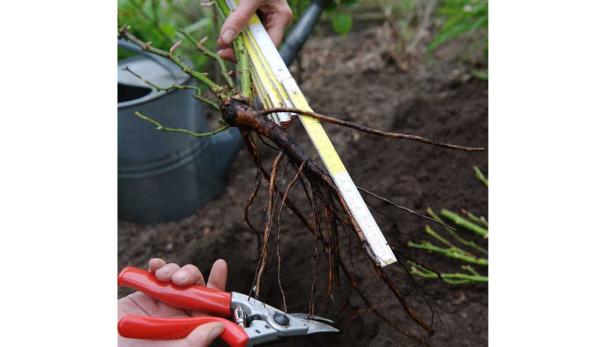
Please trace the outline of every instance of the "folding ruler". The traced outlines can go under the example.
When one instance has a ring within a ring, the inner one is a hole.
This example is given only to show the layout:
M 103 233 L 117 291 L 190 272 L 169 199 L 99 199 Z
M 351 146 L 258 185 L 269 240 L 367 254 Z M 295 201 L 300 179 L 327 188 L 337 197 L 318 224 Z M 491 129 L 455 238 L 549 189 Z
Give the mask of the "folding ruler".
M 249 57 L 251 73 L 256 91 L 265 108 L 280 107 L 290 107 L 308 111 L 312 111 L 307 101 L 285 64 L 258 17 L 254 14 L 247 29 L 242 32 L 242 37 Z M 311 117 L 299 115 L 301 121 L 319 155 L 352 214 L 353 218 L 363 233 L 368 244 L 371 257 L 382 267 L 393 263 L 397 260 L 372 215 L 319 121 Z M 272 119 L 278 123 L 283 125 L 291 120 L 291 115 L 287 113 L 272 114 Z M 240 0 L 225 0 L 231 10 L 235 9 Z

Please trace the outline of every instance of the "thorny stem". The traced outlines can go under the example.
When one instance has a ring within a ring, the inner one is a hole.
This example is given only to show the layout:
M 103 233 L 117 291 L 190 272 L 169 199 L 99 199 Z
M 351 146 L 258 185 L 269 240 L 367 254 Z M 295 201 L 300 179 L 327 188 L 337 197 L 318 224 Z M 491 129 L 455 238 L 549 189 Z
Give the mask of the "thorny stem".
M 473 222 L 479 224 L 480 224 L 488 228 L 488 223 L 486 219 L 483 216 L 479 217 L 475 216 L 475 215 L 468 211 L 463 209 L 463 210 L 460 211 L 466 216 Z
M 468 265 L 465 265 L 461 266 L 462 269 L 467 271 L 474 275 L 480 275 L 472 266 Z
M 292 108 L 280 107 L 263 110 L 257 112 L 258 115 L 267 115 L 272 113 L 285 112 L 294 113 L 309 116 L 322 121 L 333 124 L 347 127 L 373 135 L 416 141 L 450 149 L 472 152 L 483 151 L 486 149 L 482 147 L 471 147 L 456 145 L 438 141 L 434 141 L 417 135 L 397 133 L 379 130 L 371 128 L 318 113 Z
M 193 77 L 207 86 L 220 100 L 224 100 L 229 97 L 225 93 L 225 88 L 217 84 L 206 76 L 206 74 L 195 71 L 176 55 L 168 51 L 165 51 L 158 48 L 154 47 L 149 43 L 144 42 L 128 31 L 128 27 L 124 26 L 118 30 L 118 35 L 132 42 L 140 47 L 144 51 L 169 59 L 179 67 L 186 73 Z
M 453 252 L 457 252 L 463 255 L 466 255 L 473 258 L 477 258 L 474 255 L 460 248 L 455 246 L 450 242 L 435 231 L 429 226 L 425 226 L 425 232 L 429 235 L 440 241 L 442 243 L 449 247 L 449 250 Z M 483 249 L 479 247 L 479 250 L 483 253 L 487 255 L 487 252 L 483 250 Z
M 248 55 L 245 47 L 245 43 L 243 35 L 239 35 L 233 42 L 235 54 L 237 59 L 238 65 L 237 70 L 239 75 L 240 81 L 240 90 L 243 97 L 247 100 L 252 100 L 252 89 L 250 73 L 248 59 Z
M 216 61 L 221 71 L 222 76 L 229 87 L 233 88 L 234 86 L 233 80 L 231 78 L 228 74 L 228 71 L 224 62 L 221 57 L 204 46 L 203 43 L 207 38 L 207 37 L 203 40 L 199 42 L 191 35 L 185 30 L 178 31 L 185 37 L 201 52 L 208 57 Z
M 489 237 L 488 236 L 488 230 L 467 220 L 455 213 L 446 209 L 442 209 L 440 214 L 444 218 L 454 223 L 455 224 L 475 233 L 485 238 Z
M 488 187 L 488 180 L 485 176 L 477 166 L 473 166 L 473 168 L 475 172 L 475 177 L 479 180 L 487 187 Z
M 230 13 L 230 9 L 227 4 L 225 0 L 215 0 L 213 1 L 215 6 L 223 18 L 224 20 Z
M 214 135 L 228 129 L 229 128 L 228 124 L 209 132 L 201 132 L 201 133 L 182 128 L 171 128 L 164 126 L 159 122 L 150 117 L 146 116 L 141 113 L 137 111 L 135 114 L 138 117 L 151 123 L 155 125 L 157 130 L 168 132 L 173 132 L 186 134 L 197 137 L 206 137 Z
M 411 241 L 408 241 L 406 246 L 410 247 L 424 250 L 442 255 L 453 259 L 484 266 L 488 266 L 488 260 L 484 258 L 478 258 L 470 254 L 455 247 L 449 249 L 440 247 L 434 245 L 429 242 L 422 242 L 418 244 Z
M 446 230 L 453 236 L 455 240 L 464 245 L 472 248 L 486 255 L 488 254 L 488 251 L 484 248 L 478 245 L 474 242 L 463 238 L 458 235 L 455 230 L 449 229 Z M 431 208 L 428 208 L 427 211 L 428 215 L 429 215 L 433 218 L 443 223 L 445 222 L 439 217 L 434 212 Z
M 203 96 L 201 88 L 196 86 L 186 85 L 179 85 L 174 83 L 168 87 L 162 87 L 148 80 L 142 76 L 133 71 L 126 65 L 123 69 L 136 77 L 140 79 L 145 83 L 154 88 L 158 92 L 162 91 L 181 90 L 194 90 L 198 93 L 191 95 L 195 98 L 207 104 L 217 110 L 220 110 L 220 107 L 213 101 Z
M 488 283 L 488 278 L 489 277 L 477 274 L 453 273 L 441 273 L 439 274 L 431 270 L 428 270 L 422 267 L 418 266 L 411 266 L 410 274 L 429 279 L 434 279 L 441 278 L 444 282 L 452 284 L 482 283 Z
M 429 235 L 433 237 L 445 245 L 451 248 L 458 248 L 454 246 L 454 245 L 431 228 L 430 226 L 426 225 L 424 231 Z

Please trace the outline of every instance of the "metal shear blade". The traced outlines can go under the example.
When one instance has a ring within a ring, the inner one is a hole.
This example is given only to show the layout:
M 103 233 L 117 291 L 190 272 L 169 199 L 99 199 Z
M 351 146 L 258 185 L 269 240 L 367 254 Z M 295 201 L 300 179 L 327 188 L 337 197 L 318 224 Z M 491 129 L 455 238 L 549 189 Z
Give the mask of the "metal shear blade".
M 301 319 L 318 321 L 326 323 L 332 324 L 336 323 L 333 320 L 323 317 L 315 315 L 309 315 L 305 313 L 291 313 L 288 315 Z
M 309 335 L 317 333 L 326 333 L 330 332 L 333 333 L 337 333 L 340 331 L 339 330 L 327 324 L 314 320 L 307 320 L 308 324 L 308 331 L 305 333 Z

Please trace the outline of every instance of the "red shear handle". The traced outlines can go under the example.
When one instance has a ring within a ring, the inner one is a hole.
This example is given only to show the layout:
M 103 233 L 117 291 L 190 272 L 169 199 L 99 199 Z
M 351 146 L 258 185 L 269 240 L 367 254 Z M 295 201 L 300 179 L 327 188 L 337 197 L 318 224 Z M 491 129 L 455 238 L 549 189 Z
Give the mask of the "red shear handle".
M 219 322 L 224 324 L 224 329 L 220 337 L 228 345 L 232 347 L 245 347 L 250 339 L 243 328 L 236 324 L 223 318 L 207 316 L 184 318 L 161 318 L 142 316 L 127 314 L 118 322 L 118 330 L 121 336 L 131 338 L 159 340 L 164 339 L 177 339 L 186 337 L 194 329 L 202 324 L 214 322 Z
M 231 306 L 231 293 L 216 289 L 197 285 L 185 287 L 180 287 L 173 284 L 159 281 L 153 273 L 134 267 L 125 267 L 119 275 L 118 280 L 119 286 L 129 287 L 140 291 L 152 297 L 169 305 L 180 308 L 205 311 L 213 315 L 228 317 L 232 317 Z

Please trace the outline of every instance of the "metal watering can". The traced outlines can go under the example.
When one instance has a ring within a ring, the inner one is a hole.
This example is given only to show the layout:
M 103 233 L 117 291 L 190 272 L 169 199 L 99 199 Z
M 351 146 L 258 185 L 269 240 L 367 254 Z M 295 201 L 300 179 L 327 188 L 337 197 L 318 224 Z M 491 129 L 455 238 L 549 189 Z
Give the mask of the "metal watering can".
M 177 220 L 190 215 L 210 200 L 221 194 L 224 190 L 225 175 L 242 143 L 238 129 L 231 129 L 210 137 L 198 138 L 189 135 L 173 133 L 162 133 L 153 125 L 135 116 L 136 110 L 168 126 L 189 129 L 200 132 L 209 131 L 202 104 L 191 96 L 192 90 L 158 91 L 123 68 L 127 66 L 136 73 L 158 86 L 167 87 L 173 84 L 191 84 L 190 78 L 172 63 L 153 55 L 142 52 L 139 48 L 126 41 L 118 41 L 119 47 L 138 52 L 138 55 L 118 62 L 118 215 L 121 220 L 147 224 Z

